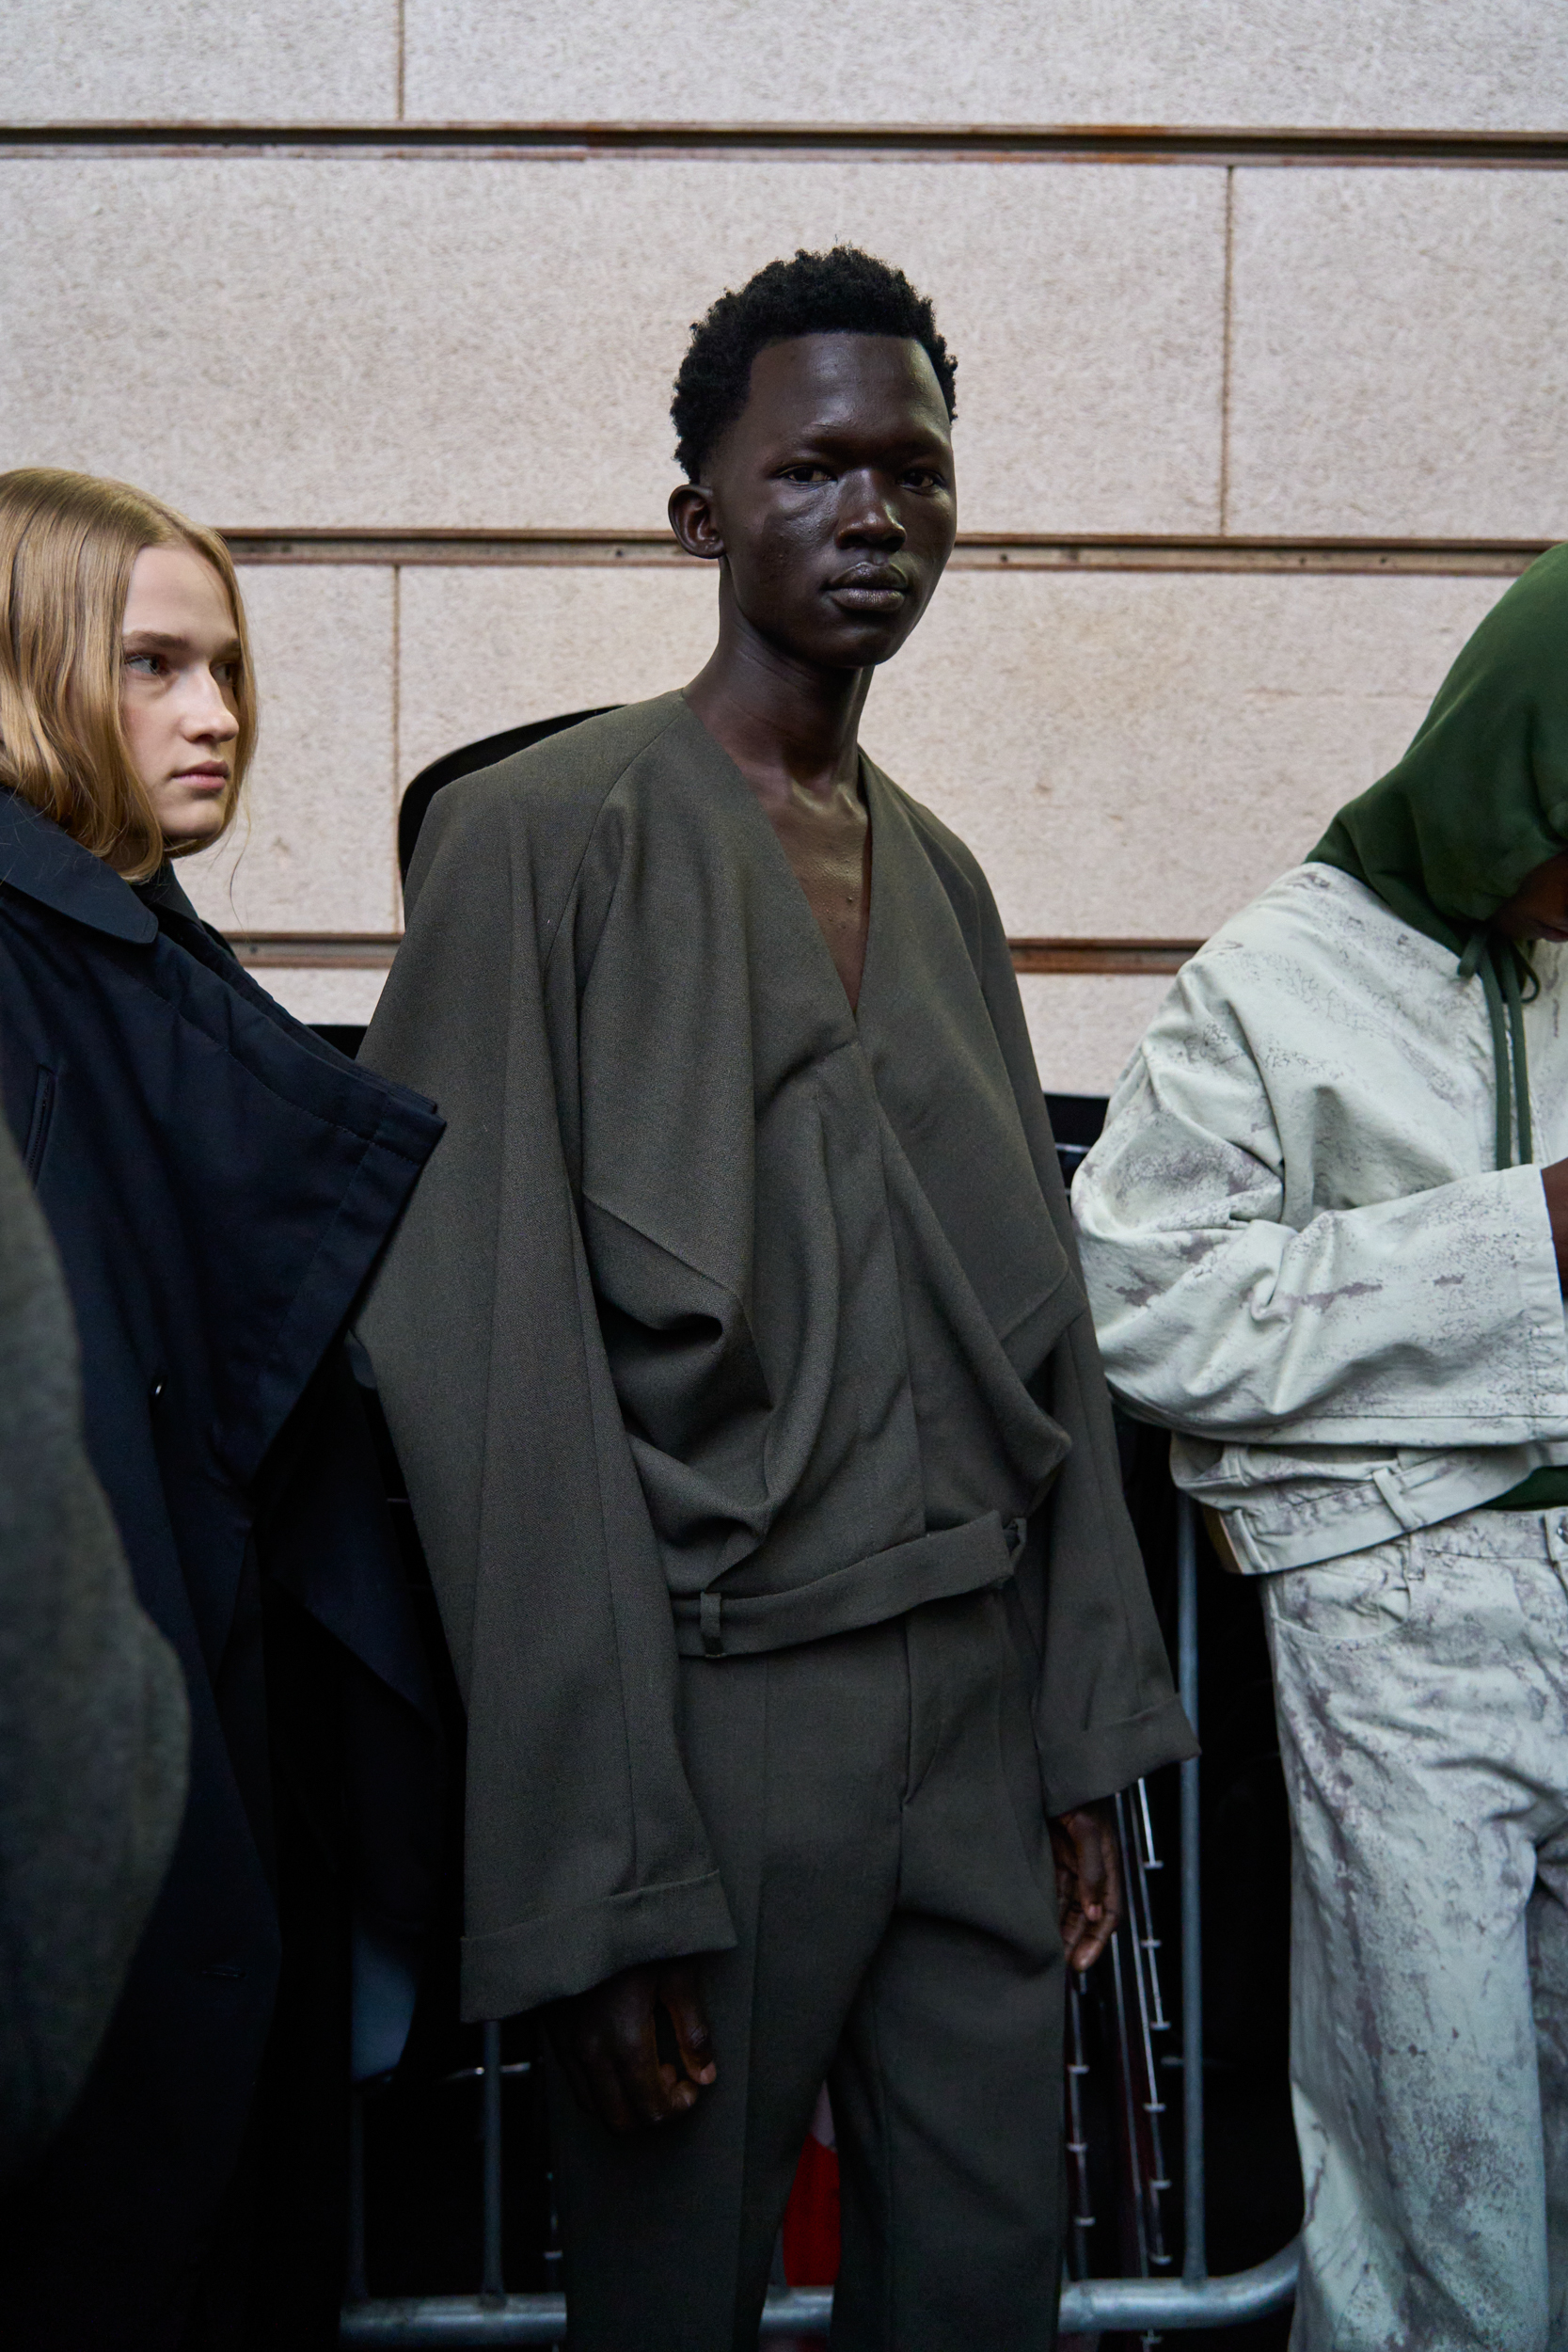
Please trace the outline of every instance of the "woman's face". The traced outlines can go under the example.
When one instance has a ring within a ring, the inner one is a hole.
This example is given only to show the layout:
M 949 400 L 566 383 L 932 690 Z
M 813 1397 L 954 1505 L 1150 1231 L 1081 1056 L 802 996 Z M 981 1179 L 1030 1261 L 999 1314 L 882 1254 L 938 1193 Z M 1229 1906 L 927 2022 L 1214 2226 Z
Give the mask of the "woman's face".
M 225 586 L 211 565 L 187 547 L 144 548 L 133 566 L 123 621 L 122 724 L 136 773 L 148 792 L 167 846 L 210 838 L 221 829 L 231 777 L 234 742 L 238 733 L 236 692 L 240 651 Z

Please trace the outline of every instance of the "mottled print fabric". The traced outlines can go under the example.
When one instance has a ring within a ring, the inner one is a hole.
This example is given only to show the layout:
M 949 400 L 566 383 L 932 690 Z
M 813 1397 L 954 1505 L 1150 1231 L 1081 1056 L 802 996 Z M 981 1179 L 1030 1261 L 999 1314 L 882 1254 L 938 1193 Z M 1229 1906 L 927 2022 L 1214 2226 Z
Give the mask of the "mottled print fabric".
M 1293 1837 L 1291 2074 L 1307 2194 L 1303 2266 L 1291 2352 L 1560 2352 L 1568 2344 L 1568 1513 L 1478 1512 L 1350 1557 L 1262 1579 Z
M 1297 1565 L 1375 1545 L 1500 1497 L 1541 1464 L 1568 1462 L 1568 1342 L 1540 1168 L 1496 1167 L 1494 1053 L 1481 982 L 1461 979 L 1450 950 L 1404 922 L 1359 881 L 1321 863 L 1292 869 L 1218 932 L 1182 971 L 1113 1096 L 1105 1132 L 1077 1175 L 1072 1200 L 1098 1335 L 1112 1386 L 1135 1414 L 1171 1428 L 1178 1483 L 1223 1513 L 1241 1566 L 1257 1571 Z M 1568 949 L 1537 949 L 1541 994 L 1525 1009 L 1536 1160 L 1568 1157 Z

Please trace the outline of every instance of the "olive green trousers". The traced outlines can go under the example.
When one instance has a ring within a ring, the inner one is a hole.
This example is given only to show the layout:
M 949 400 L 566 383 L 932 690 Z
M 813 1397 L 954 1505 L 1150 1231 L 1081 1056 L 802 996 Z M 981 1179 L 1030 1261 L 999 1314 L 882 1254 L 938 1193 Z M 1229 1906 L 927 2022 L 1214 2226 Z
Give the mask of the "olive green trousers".
M 820 2085 L 829 2081 L 843 2173 L 843 2259 L 831 2341 L 842 2352 L 1048 2352 L 1054 2343 L 1063 2217 L 1060 2094 L 1063 1972 L 1053 1866 L 1028 1710 L 1037 1665 L 1017 1600 L 994 1590 L 928 1604 L 878 1627 L 759 1656 L 682 1661 L 683 1751 L 724 1883 L 739 1946 L 701 1963 L 720 2077 L 687 2118 L 621 2137 L 582 2115 L 556 2073 L 551 2091 L 574 2352 L 752 2352 L 780 2219 Z

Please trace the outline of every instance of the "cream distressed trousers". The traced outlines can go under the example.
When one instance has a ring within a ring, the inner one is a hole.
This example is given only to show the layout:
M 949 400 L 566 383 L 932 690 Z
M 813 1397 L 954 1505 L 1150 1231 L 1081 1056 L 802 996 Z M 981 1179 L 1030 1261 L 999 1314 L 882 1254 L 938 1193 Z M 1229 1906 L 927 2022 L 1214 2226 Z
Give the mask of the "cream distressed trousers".
M 1293 1838 L 1291 2073 L 1307 2211 L 1292 2352 L 1568 2352 L 1568 1513 L 1476 1512 L 1367 1551 L 1262 1580 Z

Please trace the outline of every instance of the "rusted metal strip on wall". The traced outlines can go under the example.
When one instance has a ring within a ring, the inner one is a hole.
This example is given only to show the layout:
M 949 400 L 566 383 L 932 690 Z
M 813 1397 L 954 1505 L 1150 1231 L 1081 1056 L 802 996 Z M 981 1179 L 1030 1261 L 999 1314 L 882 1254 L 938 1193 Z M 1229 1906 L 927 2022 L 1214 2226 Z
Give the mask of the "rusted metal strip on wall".
M 996 532 L 960 534 L 949 564 L 954 570 L 1227 572 L 1515 576 L 1550 545 L 1547 540 L 1406 539 Z M 676 567 L 698 566 L 665 529 L 500 530 L 259 528 L 226 528 L 223 534 L 237 563 L 248 564 Z
M 1022 938 L 1009 941 L 1015 971 L 1031 975 L 1175 974 L 1202 943 L 1196 940 Z M 251 932 L 229 934 L 230 945 L 242 964 L 258 969 L 389 969 L 401 939 L 401 933 Z
M 52 153 L 254 154 L 369 156 L 372 158 L 584 161 L 595 157 L 740 157 L 853 160 L 1250 165 L 1305 167 L 1387 166 L 1552 169 L 1568 167 L 1568 132 L 1129 125 L 736 123 L 732 122 L 458 122 L 308 124 L 164 120 L 0 124 L 0 151 L 41 157 Z

